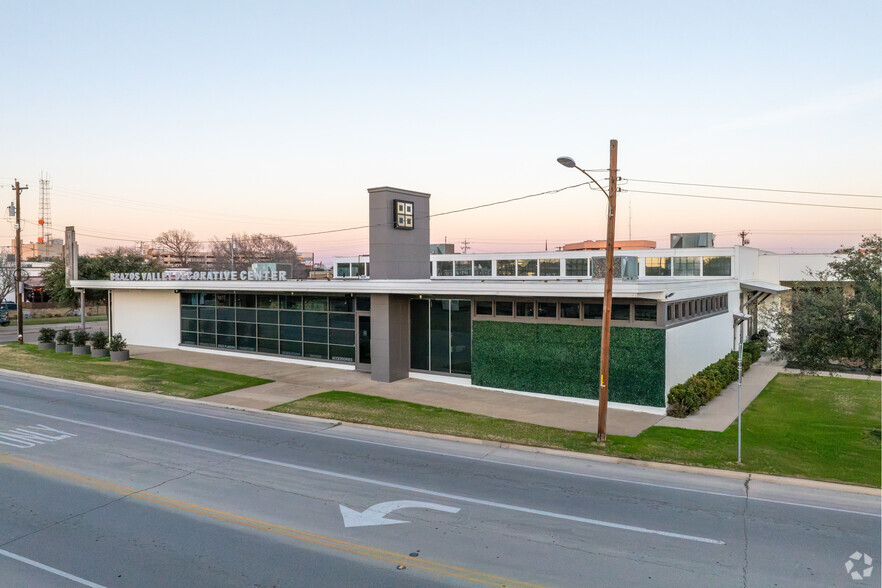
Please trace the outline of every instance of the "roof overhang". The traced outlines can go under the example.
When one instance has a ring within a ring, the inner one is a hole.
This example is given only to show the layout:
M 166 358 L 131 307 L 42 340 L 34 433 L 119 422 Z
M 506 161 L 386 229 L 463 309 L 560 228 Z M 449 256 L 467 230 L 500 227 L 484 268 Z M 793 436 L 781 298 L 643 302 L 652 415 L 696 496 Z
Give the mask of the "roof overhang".
M 746 281 L 742 280 L 740 283 L 742 290 L 750 292 L 758 292 L 768 294 L 781 294 L 789 290 L 789 287 L 774 283 L 759 281 Z
M 218 291 L 282 293 L 289 292 L 328 294 L 394 294 L 453 297 L 459 296 L 474 297 L 543 297 L 570 298 L 603 297 L 603 280 L 431 280 L 390 280 L 364 279 L 360 280 L 301 280 L 269 281 L 159 280 L 151 281 L 71 280 L 71 287 L 102 290 L 140 290 L 147 291 L 214 290 Z M 639 279 L 639 280 L 614 280 L 613 296 L 619 298 L 636 298 L 652 300 L 670 300 L 674 294 L 677 299 L 730 291 L 737 288 L 737 279 L 707 280 Z

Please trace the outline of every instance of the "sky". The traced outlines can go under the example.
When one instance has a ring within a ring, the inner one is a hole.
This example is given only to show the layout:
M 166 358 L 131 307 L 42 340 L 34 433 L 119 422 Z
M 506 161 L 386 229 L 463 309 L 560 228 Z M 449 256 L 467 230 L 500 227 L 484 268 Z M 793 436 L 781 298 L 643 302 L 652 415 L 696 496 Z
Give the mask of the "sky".
M 76 226 L 81 252 L 146 242 L 168 229 L 188 229 L 202 242 L 240 232 L 280 234 L 319 259 L 369 253 L 367 229 L 318 233 L 367 225 L 369 187 L 390 186 L 429 193 L 434 214 L 556 190 L 588 181 L 579 171 L 558 165 L 557 156 L 569 155 L 606 187 L 610 139 L 618 139 L 617 239 L 649 239 L 666 248 L 671 232 L 714 232 L 718 247 L 740 243 L 739 231 L 749 231 L 750 246 L 781 252 L 825 252 L 859 243 L 861 235 L 882 232 L 882 4 L 878 0 L 835 2 L 444 1 L 176 2 L 0 0 L 4 33 L 0 38 L 0 67 L 5 83 L 0 96 L 0 186 L 11 202 L 14 177 L 29 186 L 21 201 L 24 242 L 37 241 L 41 173 L 49 178 L 52 236 L 62 238 L 65 226 Z M 431 218 L 431 240 L 474 252 L 554 250 L 565 243 L 606 237 L 606 199 L 600 191 L 581 186 L 514 202 Z M 0 222 L 0 243 L 9 243 L 14 234 L 12 222 Z M 814 194 L 721 188 L 711 186 L 822 192 Z

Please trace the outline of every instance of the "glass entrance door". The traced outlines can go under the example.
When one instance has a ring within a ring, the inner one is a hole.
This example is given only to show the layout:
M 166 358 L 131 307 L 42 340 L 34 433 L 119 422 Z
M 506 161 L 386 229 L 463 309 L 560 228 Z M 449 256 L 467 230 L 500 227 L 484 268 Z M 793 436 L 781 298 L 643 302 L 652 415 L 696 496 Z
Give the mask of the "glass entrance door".
M 370 315 L 364 314 L 357 314 L 358 325 L 357 350 L 357 357 L 356 368 L 362 371 L 370 371 L 371 358 L 370 343 L 371 336 Z

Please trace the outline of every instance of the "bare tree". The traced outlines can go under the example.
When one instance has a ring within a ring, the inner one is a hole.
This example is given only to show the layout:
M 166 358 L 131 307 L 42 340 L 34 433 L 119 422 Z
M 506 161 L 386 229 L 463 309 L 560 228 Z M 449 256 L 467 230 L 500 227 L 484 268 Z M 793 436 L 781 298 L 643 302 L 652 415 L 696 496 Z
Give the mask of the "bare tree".
M 172 257 L 180 267 L 190 267 L 194 254 L 198 252 L 199 248 L 199 243 L 195 240 L 194 236 L 190 231 L 183 229 L 181 230 L 173 229 L 164 232 L 157 236 L 153 241 L 157 246 L 167 249 Z
M 8 295 L 15 291 L 16 284 L 15 275 L 15 261 L 14 254 L 9 253 L 10 248 L 3 248 L 0 251 L 0 301 L 5 300 Z M 26 269 L 22 269 L 22 282 L 30 278 Z
M 214 267 L 218 269 L 227 269 L 232 268 L 236 270 L 248 269 L 254 263 L 286 263 L 292 266 L 292 277 L 299 278 L 307 276 L 307 270 L 298 256 L 296 245 L 279 236 L 259 233 L 253 234 L 233 234 L 230 238 L 222 239 L 215 237 L 212 241 L 212 252 L 214 256 Z

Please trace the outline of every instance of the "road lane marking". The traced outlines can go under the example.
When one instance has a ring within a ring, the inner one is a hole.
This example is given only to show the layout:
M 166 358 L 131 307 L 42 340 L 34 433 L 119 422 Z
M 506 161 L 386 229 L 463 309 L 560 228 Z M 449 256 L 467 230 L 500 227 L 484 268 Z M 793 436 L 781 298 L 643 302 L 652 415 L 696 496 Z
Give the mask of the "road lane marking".
M 103 585 L 97 584 L 55 568 L 5 550 L 0 549 L 0 556 L 4 556 L 59 576 L 85 586 L 92 588 L 105 588 Z
M 49 442 L 53 442 L 77 436 L 73 434 L 62 431 L 43 425 L 31 425 L 17 428 L 0 434 L 0 444 L 17 448 L 29 448 Z
M 112 482 L 4 454 L 0 456 L 0 463 L 102 490 L 149 502 L 213 519 L 310 543 L 366 557 L 419 569 L 426 571 L 499 587 L 512 586 L 533 587 L 537 585 L 487 573 L 424 559 L 415 560 L 398 553 L 353 542 L 337 539 L 212 508 L 139 490 Z
M 366 484 L 417 493 L 452 500 L 518 512 L 616 529 L 716 545 L 725 545 L 723 541 L 709 538 L 647 528 L 535 509 L 458 495 L 351 475 L 247 455 L 163 438 L 72 419 L 4 405 L 0 405 L 0 408 L 26 413 L 134 437 L 211 453 L 228 457 L 261 463 Z
M 345 527 L 375 526 L 380 525 L 403 524 L 411 522 L 398 519 L 388 519 L 384 516 L 397 510 L 408 508 L 418 508 L 434 510 L 450 513 L 457 513 L 461 510 L 455 507 L 420 501 L 400 500 L 380 503 L 374 505 L 360 512 L 340 504 L 340 511 L 343 518 Z
M 307 435 L 371 445 L 483 463 L 489 463 L 524 469 L 633 485 L 731 498 L 740 500 L 757 501 L 795 507 L 882 518 L 882 514 L 809 504 L 771 499 L 765 499 L 747 495 L 681 487 L 677 486 L 612 477 L 509 462 L 485 457 L 475 457 L 445 452 L 354 438 L 337 434 L 262 423 L 183 410 L 141 402 L 66 390 L 51 389 L 40 385 L 16 381 L 17 385 L 33 388 L 52 393 L 58 393 L 126 404 L 185 415 Z M 267 412 L 265 416 L 274 416 L 279 413 Z M 70 381 L 71 386 L 76 386 L 80 382 Z M 182 400 L 171 397 L 163 399 Z M 213 408 L 224 409 L 222 405 Z M 407 434 L 406 430 L 400 434 Z

